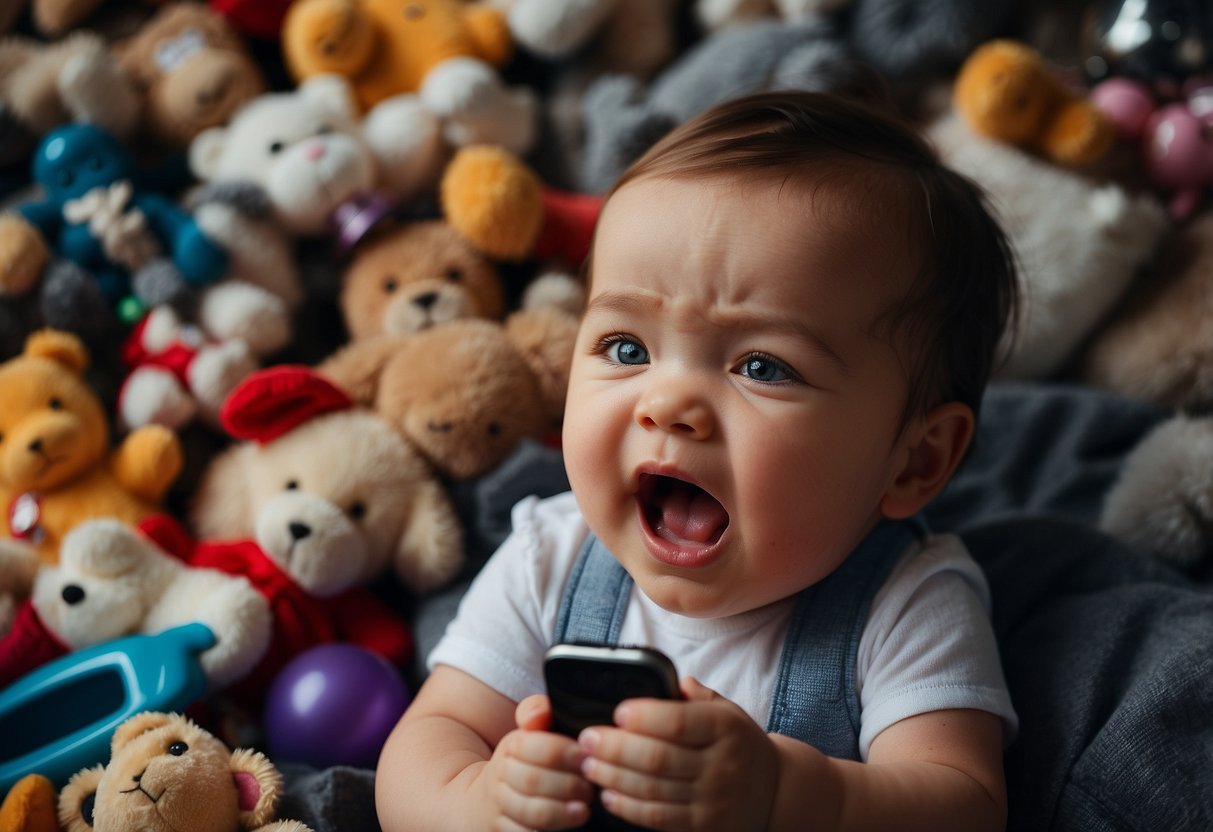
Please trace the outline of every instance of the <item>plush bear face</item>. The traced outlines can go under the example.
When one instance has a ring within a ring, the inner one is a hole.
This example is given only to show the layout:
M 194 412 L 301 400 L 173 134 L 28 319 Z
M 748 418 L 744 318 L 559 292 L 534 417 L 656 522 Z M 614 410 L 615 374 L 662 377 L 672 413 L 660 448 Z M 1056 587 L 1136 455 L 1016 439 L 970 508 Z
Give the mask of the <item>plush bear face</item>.
M 465 478 L 481 474 L 503 461 L 523 437 L 539 437 L 558 426 L 531 369 L 499 323 L 477 320 L 462 320 L 403 339 L 401 348 L 385 369 L 380 380 L 376 409 L 400 429 L 438 469 L 455 478 Z
M 202 130 L 225 124 L 240 107 L 265 91 L 264 79 L 240 38 L 219 14 L 201 4 L 177 3 L 163 7 L 121 50 L 122 64 L 146 92 L 146 120 L 153 133 L 173 146 L 184 147 Z
M 115 731 L 111 759 L 98 779 L 83 771 L 65 788 L 60 801 L 60 817 L 84 821 L 97 832 L 139 829 L 149 832 L 171 832 L 175 830 L 234 830 L 256 828 L 273 816 L 281 786 L 281 776 L 262 754 L 245 751 L 231 752 L 220 740 L 180 715 L 145 712 L 134 716 Z M 87 806 L 88 784 L 95 779 L 91 812 L 81 810 Z
M 58 565 L 43 567 L 36 576 L 31 601 L 48 628 L 70 647 L 76 649 L 135 632 L 169 577 L 166 558 L 132 535 L 129 529 L 116 520 L 98 519 L 80 525 L 64 536 Z
M 324 598 L 373 579 L 390 563 L 401 544 L 418 486 L 430 477 L 423 460 L 384 421 L 365 411 L 347 410 L 316 417 L 267 444 L 245 443 L 216 460 L 200 485 L 193 514 L 195 527 L 202 538 L 225 539 L 251 536 L 275 562 L 309 592 Z
M 241 109 L 227 128 L 215 128 L 202 132 L 191 145 L 190 162 L 195 174 L 209 182 L 254 182 L 266 192 L 276 218 L 288 232 L 305 235 L 324 234 L 335 208 L 357 195 L 372 190 L 377 174 L 374 157 L 361 136 L 347 85 L 333 75 L 313 79 L 294 92 L 262 95 Z
M 108 440 L 108 423 L 98 398 L 79 374 L 83 367 L 70 367 L 51 357 L 25 354 L 0 365 L 0 453 L 0 487 L 13 494 L 50 490 L 70 481 L 102 463 L 106 453 Z
M 462 318 L 499 318 L 503 311 L 503 292 L 500 279 L 493 264 L 469 245 L 454 229 L 444 222 L 435 221 L 406 225 L 364 245 L 344 275 L 340 299 L 343 315 L 351 337 L 356 340 L 382 334 L 403 335 Z
M 34 159 L 33 168 L 34 178 L 45 190 L 49 198 L 58 203 L 77 198 L 94 189 L 131 177 L 132 166 L 128 156 L 116 139 L 101 129 L 87 124 L 70 124 L 51 132 L 40 144 Z

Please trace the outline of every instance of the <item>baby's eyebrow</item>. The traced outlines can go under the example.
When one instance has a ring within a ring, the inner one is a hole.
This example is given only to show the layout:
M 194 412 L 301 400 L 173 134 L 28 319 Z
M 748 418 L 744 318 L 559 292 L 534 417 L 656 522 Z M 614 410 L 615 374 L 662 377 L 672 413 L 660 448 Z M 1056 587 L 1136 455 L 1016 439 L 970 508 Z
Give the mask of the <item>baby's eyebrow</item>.
M 745 313 L 726 313 L 721 315 L 719 322 L 723 324 L 789 335 L 808 344 L 811 349 L 833 363 L 846 375 L 851 376 L 851 368 L 841 354 L 831 346 L 829 342 L 810 326 L 799 318 Z
M 604 292 L 594 296 L 588 303 L 585 310 L 586 314 L 593 312 L 612 312 L 621 314 L 636 313 L 645 305 L 651 305 L 652 301 L 646 303 L 634 294 L 614 292 Z

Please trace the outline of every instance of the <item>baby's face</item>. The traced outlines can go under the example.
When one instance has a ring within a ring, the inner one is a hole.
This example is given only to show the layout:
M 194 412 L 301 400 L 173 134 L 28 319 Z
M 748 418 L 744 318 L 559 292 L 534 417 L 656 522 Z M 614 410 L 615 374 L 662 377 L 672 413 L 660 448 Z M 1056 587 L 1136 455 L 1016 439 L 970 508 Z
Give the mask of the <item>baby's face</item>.
M 913 260 L 904 234 L 890 233 L 878 218 L 846 209 L 835 214 L 814 208 L 808 188 L 762 179 L 740 183 L 642 179 L 625 186 L 608 201 L 597 230 L 589 302 L 576 347 L 565 417 L 564 448 L 571 485 L 590 527 L 619 559 L 648 597 L 666 609 L 695 617 L 717 617 L 754 609 L 799 591 L 833 571 L 880 516 L 881 499 L 907 463 L 908 450 L 898 431 L 907 391 L 906 372 L 892 344 L 872 332 L 880 314 L 906 291 Z M 832 198 L 824 188 L 817 202 Z

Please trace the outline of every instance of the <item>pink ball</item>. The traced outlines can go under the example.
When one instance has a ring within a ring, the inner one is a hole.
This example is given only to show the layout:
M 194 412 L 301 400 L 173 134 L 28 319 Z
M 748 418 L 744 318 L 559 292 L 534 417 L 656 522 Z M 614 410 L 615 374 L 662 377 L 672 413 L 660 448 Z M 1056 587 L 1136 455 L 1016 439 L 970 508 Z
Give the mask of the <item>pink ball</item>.
M 1116 77 L 1104 81 L 1092 88 L 1089 94 L 1089 100 L 1113 124 L 1119 135 L 1132 139 L 1141 135 L 1148 119 L 1155 107 L 1155 101 L 1148 89 L 1141 83 L 1125 78 Z
M 292 659 L 276 677 L 267 695 L 264 725 L 271 758 L 276 762 L 294 761 L 322 768 L 338 765 L 373 767 L 388 735 L 408 705 L 410 697 L 399 671 L 379 655 L 352 644 L 334 643 L 311 648 Z

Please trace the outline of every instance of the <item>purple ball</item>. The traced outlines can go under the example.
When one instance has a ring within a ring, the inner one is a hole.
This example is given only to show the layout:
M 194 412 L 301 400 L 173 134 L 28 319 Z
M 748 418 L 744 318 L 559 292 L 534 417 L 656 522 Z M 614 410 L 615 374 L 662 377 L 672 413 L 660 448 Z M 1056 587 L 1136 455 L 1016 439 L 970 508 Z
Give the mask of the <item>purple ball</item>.
M 341 765 L 373 767 L 387 737 L 409 703 L 409 695 L 399 671 L 379 655 L 352 644 L 333 643 L 315 647 L 299 654 L 284 667 L 270 687 L 265 706 L 265 728 L 271 759 L 304 763 L 319 768 Z

